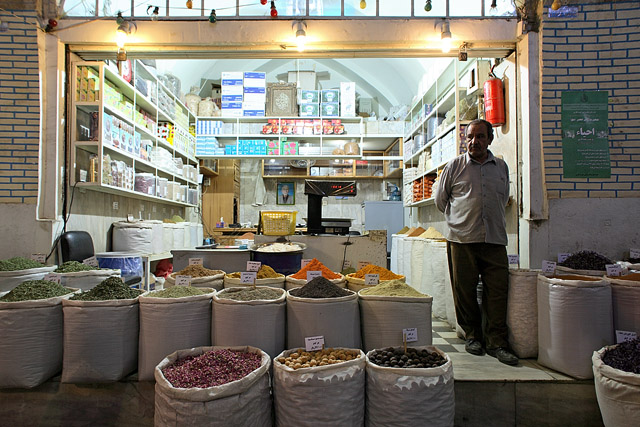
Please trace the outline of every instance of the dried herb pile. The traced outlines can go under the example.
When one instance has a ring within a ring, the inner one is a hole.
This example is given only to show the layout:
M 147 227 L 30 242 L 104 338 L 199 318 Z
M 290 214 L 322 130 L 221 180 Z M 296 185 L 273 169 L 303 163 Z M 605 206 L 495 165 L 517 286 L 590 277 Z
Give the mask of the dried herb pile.
M 5 302 L 15 302 L 45 299 L 65 295 L 71 293 L 72 291 L 53 281 L 41 280 L 29 280 L 22 283 L 0 298 L 0 301 Z
M 216 295 L 219 298 L 240 301 L 269 300 L 275 300 L 281 297 L 283 291 L 266 287 L 258 287 L 254 288 L 248 287 L 246 288 L 232 288 L 226 289 Z
M 0 260 L 0 271 L 14 271 L 45 267 L 45 265 L 37 261 L 32 260 L 28 258 L 20 257 L 15 257 L 5 260 Z
M 100 270 L 100 268 L 91 266 L 81 263 L 77 261 L 67 261 L 60 265 L 54 272 L 57 273 L 68 273 L 85 271 Z
M 170 298 L 178 298 L 192 296 L 202 295 L 206 294 L 210 292 L 210 290 L 205 288 L 200 288 L 189 286 L 175 286 L 162 290 L 156 291 L 150 294 L 149 297 Z
M 124 283 L 120 277 L 113 276 L 106 279 L 90 290 L 73 296 L 70 300 L 89 301 L 118 300 L 121 299 L 133 299 L 140 295 L 143 291 L 131 288 Z

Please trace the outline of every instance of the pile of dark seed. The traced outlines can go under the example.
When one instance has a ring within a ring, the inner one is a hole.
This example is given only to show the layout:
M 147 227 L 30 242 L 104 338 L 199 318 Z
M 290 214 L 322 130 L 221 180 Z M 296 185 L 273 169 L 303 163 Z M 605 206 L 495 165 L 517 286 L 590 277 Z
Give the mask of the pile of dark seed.
M 606 264 L 613 264 L 613 261 L 608 258 L 593 251 L 580 251 L 572 254 L 558 265 L 578 270 L 591 270 L 606 271 Z
M 383 367 L 400 368 L 429 368 L 441 366 L 446 363 L 446 359 L 436 352 L 430 352 L 425 349 L 420 350 L 413 348 L 407 348 L 406 354 L 403 348 L 397 348 L 389 347 L 384 349 L 374 350 L 369 357 L 370 362 Z
M 313 279 L 303 286 L 302 287 L 293 289 L 289 291 L 292 296 L 304 298 L 334 298 L 347 296 L 353 294 L 349 291 L 341 288 L 325 278 L 320 276 Z

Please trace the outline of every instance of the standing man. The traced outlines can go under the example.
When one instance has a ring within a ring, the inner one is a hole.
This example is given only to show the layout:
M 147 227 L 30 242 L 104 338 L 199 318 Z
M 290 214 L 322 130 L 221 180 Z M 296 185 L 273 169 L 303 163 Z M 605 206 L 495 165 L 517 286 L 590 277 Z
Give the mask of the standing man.
M 509 365 L 518 365 L 518 358 L 509 351 L 506 318 L 509 273 L 506 249 L 507 241 L 505 209 L 509 199 L 509 168 L 502 159 L 496 158 L 488 148 L 493 139 L 492 125 L 486 120 L 474 120 L 466 127 L 467 153 L 454 158 L 444 168 L 436 186 L 434 199 L 437 207 L 444 215 L 449 228 L 447 238 L 447 253 L 457 319 L 458 323 L 465 333 L 465 351 L 475 355 L 483 355 L 485 347 L 488 354 Z M 478 276 L 482 278 L 483 290 L 481 311 L 477 301 Z M 485 326 L 483 330 L 483 315 Z

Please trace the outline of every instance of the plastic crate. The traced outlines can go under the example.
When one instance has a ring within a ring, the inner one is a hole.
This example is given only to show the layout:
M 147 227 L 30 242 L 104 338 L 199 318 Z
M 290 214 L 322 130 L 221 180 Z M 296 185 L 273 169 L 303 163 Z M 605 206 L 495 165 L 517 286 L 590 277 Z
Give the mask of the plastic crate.
M 261 211 L 262 234 L 267 235 L 292 235 L 295 233 L 296 221 L 296 211 Z

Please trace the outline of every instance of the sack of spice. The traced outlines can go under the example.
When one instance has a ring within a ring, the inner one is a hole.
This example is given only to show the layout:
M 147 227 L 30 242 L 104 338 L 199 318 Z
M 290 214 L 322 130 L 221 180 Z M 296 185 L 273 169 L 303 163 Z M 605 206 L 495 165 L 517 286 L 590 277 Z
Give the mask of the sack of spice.
M 175 286 L 170 288 L 142 294 L 139 298 L 139 318 L 140 324 L 138 360 L 138 376 L 140 381 L 149 381 L 154 379 L 154 367 L 167 355 L 180 349 L 204 346 L 209 346 L 211 341 L 211 303 L 215 289 L 180 286 Z
M 360 348 L 361 344 L 360 316 L 357 293 L 341 288 L 321 276 L 313 279 L 302 287 L 287 291 L 287 346 L 292 347 L 301 347 L 305 345 L 305 338 L 313 336 L 324 336 L 326 346 Z
M 45 275 L 54 271 L 57 267 L 56 265 L 52 266 L 46 266 L 39 262 L 23 257 L 15 257 L 5 260 L 0 260 L 0 292 L 6 291 L 10 291 L 24 281 L 33 280 L 38 280 L 43 279 Z
M 266 286 L 280 288 L 285 288 L 285 275 L 278 273 L 272 268 L 263 263 L 257 273 L 255 282 L 256 286 Z M 241 276 L 241 272 L 236 272 L 232 273 L 229 273 L 224 276 L 224 288 L 245 287 L 254 285 L 250 284 L 242 283 Z
M 274 375 L 273 388 L 276 425 L 281 426 L 307 425 L 344 426 L 364 426 L 365 398 L 365 354 L 357 348 L 334 347 L 321 350 L 321 356 L 326 356 L 326 363 L 308 367 L 288 367 L 284 359 L 294 356 L 316 358 L 307 356 L 299 349 L 286 350 L 274 359 Z M 355 352 L 358 357 L 331 363 L 330 359 L 336 361 L 341 359 L 340 353 Z
M 640 336 L 640 273 L 632 273 L 627 275 L 611 277 L 606 275 L 605 280 L 610 283 L 612 294 L 613 320 L 614 330 L 633 331 Z
M 392 346 L 398 346 L 403 344 L 403 329 L 409 327 L 417 329 L 417 341 L 409 343 L 413 346 L 432 345 L 432 330 L 431 311 L 432 297 L 419 292 L 407 284 L 399 280 L 394 280 L 381 283 L 376 286 L 363 289 L 358 292 L 361 316 L 363 344 L 363 348 L 367 351 L 377 348 Z
M 217 293 L 213 297 L 211 334 L 212 344 L 218 346 L 252 345 L 259 348 L 274 357 L 285 349 L 286 311 L 286 293 L 284 289 L 261 286 L 255 288 L 249 287 L 229 288 Z
M 269 379 L 270 357 L 263 351 L 254 347 L 211 347 L 207 346 L 176 351 L 165 357 L 154 369 L 156 383 L 154 425 L 159 426 L 196 426 L 200 425 L 213 426 L 272 426 L 272 401 L 270 393 Z
M 344 288 L 346 285 L 344 275 L 332 271 L 318 260 L 314 257 L 308 264 L 297 272 L 293 274 L 286 276 L 285 289 L 289 290 L 298 287 L 304 286 L 307 282 L 307 273 L 310 271 L 320 271 L 323 277 L 340 287 Z
M 355 272 L 346 276 L 347 288 L 353 291 L 357 292 L 362 289 L 367 287 L 376 286 L 374 285 L 367 285 L 365 281 L 365 276 L 368 274 L 378 274 L 380 283 L 391 280 L 398 280 L 405 281 L 405 276 L 403 275 L 396 274 L 385 268 L 370 264 Z
M 426 425 L 453 426 L 455 413 L 454 383 L 452 362 L 448 355 L 433 346 L 412 346 L 406 355 L 402 346 L 369 351 L 366 356 L 366 425 L 414 425 L 417 420 L 423 420 Z M 415 358 L 418 363 L 411 363 Z
M 65 288 L 54 282 L 41 280 L 31 280 L 22 283 L 9 292 L 0 292 L 0 362 L 0 388 L 33 388 L 43 383 L 59 372 L 62 366 L 63 350 L 63 323 L 62 300 L 70 297 L 77 290 Z
M 121 277 L 109 277 L 89 291 L 77 294 L 62 301 L 64 321 L 64 350 L 61 383 L 85 383 L 118 381 L 137 369 L 139 321 L 138 297 L 142 291 L 131 288 L 123 283 Z M 95 325 L 109 325 L 108 328 L 97 329 Z
M 67 261 L 56 268 L 53 272 L 59 276 L 61 285 L 68 287 L 77 288 L 84 291 L 92 289 L 99 284 L 108 278 L 113 276 L 120 277 L 122 271 L 118 269 L 102 269 L 84 264 L 77 261 Z
M 176 281 L 176 276 L 181 275 L 191 276 L 191 286 L 200 287 L 212 288 L 217 291 L 223 289 L 224 285 L 224 278 L 225 272 L 221 270 L 214 270 L 206 268 L 201 265 L 190 265 L 177 272 L 173 272 L 167 276 L 164 287 L 168 288 L 174 286 Z
M 541 270 L 517 269 L 509 269 L 509 281 L 507 311 L 507 315 L 506 320 L 508 328 L 508 338 L 510 347 L 519 358 L 533 358 L 538 356 L 538 324 L 537 301 L 537 277 Z

